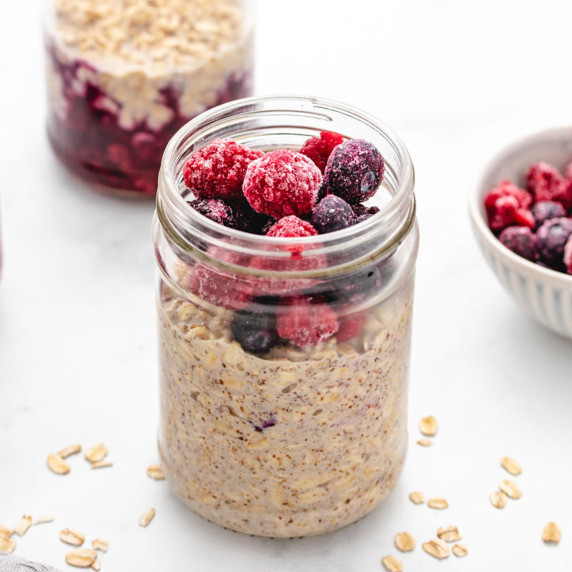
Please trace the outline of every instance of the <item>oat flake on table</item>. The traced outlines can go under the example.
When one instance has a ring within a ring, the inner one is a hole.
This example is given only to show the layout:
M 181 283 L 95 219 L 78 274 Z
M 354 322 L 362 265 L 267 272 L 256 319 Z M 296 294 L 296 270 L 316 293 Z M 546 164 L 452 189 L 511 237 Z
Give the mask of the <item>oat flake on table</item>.
M 561 539 L 561 530 L 559 526 L 554 522 L 549 522 L 545 527 L 542 534 L 542 540 L 546 543 L 559 543 Z
M 32 517 L 28 515 L 23 515 L 17 525 L 14 527 L 13 532 L 19 536 L 22 536 L 28 531 L 32 524 Z
M 446 509 L 449 506 L 447 500 L 443 498 L 432 498 L 428 499 L 427 504 L 430 508 L 440 510 Z
M 462 539 L 462 537 L 459 532 L 457 526 L 450 525 L 445 527 L 440 527 L 437 532 L 438 538 L 447 542 L 455 542 Z
M 396 534 L 394 542 L 396 547 L 402 552 L 406 552 L 411 551 L 415 548 L 415 540 L 413 536 L 408 532 L 404 532 Z
M 489 495 L 489 499 L 491 503 L 495 508 L 500 509 L 504 508 L 507 503 L 507 497 L 505 493 L 501 491 L 494 491 Z
M 97 558 L 97 554 L 95 550 L 87 548 L 78 548 L 66 554 L 65 559 L 68 564 L 75 567 L 83 568 L 87 568 L 93 565 Z
M 86 460 L 93 464 L 104 460 L 108 453 L 108 450 L 106 446 L 101 443 L 86 450 L 85 455 Z
M 499 485 L 499 489 L 510 498 L 516 500 L 521 498 L 522 494 L 519 487 L 517 483 L 511 480 L 503 480 Z
M 143 527 L 147 527 L 149 524 L 153 519 L 156 513 L 155 509 L 151 508 L 142 515 L 139 520 L 139 526 Z
M 423 550 L 432 556 L 438 559 L 444 559 L 450 557 L 450 550 L 446 543 L 439 539 L 434 539 L 424 543 L 422 545 Z
M 466 545 L 464 544 L 456 544 L 451 548 L 453 554 L 458 558 L 466 556 L 468 553 L 468 549 Z
M 398 559 L 393 556 L 387 556 L 382 559 L 382 563 L 385 568 L 390 572 L 403 572 L 403 564 Z
M 510 457 L 502 457 L 501 460 L 501 466 L 508 472 L 514 476 L 521 474 L 522 470 L 520 465 L 517 461 Z
M 435 435 L 437 431 L 437 419 L 431 415 L 420 419 L 419 428 L 422 434 L 428 437 L 431 437 Z
M 70 466 L 57 454 L 50 454 L 47 459 L 47 464 L 50 470 L 54 473 L 60 475 L 64 475 L 70 473 Z
M 77 531 L 67 528 L 64 529 L 59 532 L 59 537 L 61 541 L 67 544 L 75 546 L 80 546 L 84 543 L 85 539 L 84 535 Z

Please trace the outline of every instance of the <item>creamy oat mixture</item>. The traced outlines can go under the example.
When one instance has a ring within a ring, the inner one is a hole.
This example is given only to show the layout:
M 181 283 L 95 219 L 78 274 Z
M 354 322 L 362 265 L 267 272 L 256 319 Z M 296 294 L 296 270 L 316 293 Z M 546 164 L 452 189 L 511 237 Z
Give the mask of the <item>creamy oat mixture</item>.
M 180 114 L 189 118 L 194 116 L 217 103 L 217 96 L 230 76 L 242 76 L 251 72 L 252 46 L 252 28 L 242 0 L 97 0 L 55 0 L 55 14 L 48 26 L 48 45 L 56 62 L 65 66 L 82 61 L 88 66 L 79 66 L 74 78 L 62 78 L 53 62 L 48 57 L 48 88 L 52 109 L 61 115 L 66 113 L 67 103 L 62 88 L 72 88 L 81 96 L 88 84 L 100 87 L 107 99 L 102 99 L 101 107 L 119 115 L 119 125 L 128 130 L 143 120 L 153 129 L 159 129 L 173 119 L 174 110 L 162 100 L 161 91 L 169 87 L 179 95 L 178 104 Z
M 228 327 L 229 311 L 222 309 L 211 315 L 162 284 L 159 312 L 161 387 L 161 421 L 159 443 L 165 475 L 177 494 L 198 514 L 218 524 L 239 531 L 263 536 L 292 537 L 323 533 L 351 523 L 366 515 L 394 486 L 402 468 L 407 446 L 407 397 L 412 301 L 412 278 L 408 284 L 370 312 L 361 334 L 349 342 L 337 343 L 335 337 L 306 351 L 292 346 L 277 346 L 262 358 L 245 352 L 230 336 Z

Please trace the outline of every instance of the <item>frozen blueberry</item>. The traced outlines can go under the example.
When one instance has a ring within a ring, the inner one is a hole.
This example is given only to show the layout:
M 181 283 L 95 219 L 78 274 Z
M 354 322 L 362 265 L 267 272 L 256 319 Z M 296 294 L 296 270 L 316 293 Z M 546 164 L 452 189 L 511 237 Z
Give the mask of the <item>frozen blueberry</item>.
M 235 312 L 231 324 L 231 332 L 233 336 L 239 343 L 245 351 L 256 354 L 261 354 L 267 352 L 278 343 L 279 339 L 276 329 L 276 317 L 274 313 L 270 311 L 270 308 L 259 303 L 255 302 L 243 309 Z
M 228 205 L 221 200 L 217 199 L 196 199 L 188 203 L 193 207 L 193 208 L 206 217 L 222 225 L 232 228 L 237 228 L 237 221 L 232 207 Z
M 328 195 L 315 206 L 312 212 L 311 223 L 316 230 L 321 234 L 327 233 L 346 228 L 352 225 L 354 220 L 354 213 L 350 205 L 340 197 L 333 195 Z
M 538 229 L 543 223 L 550 219 L 554 218 L 565 217 L 566 215 L 566 211 L 561 203 L 553 201 L 540 201 L 532 206 L 531 211 L 535 220 L 534 230 Z
M 536 234 L 536 245 L 540 259 L 549 267 L 556 270 L 564 271 L 565 267 L 563 259 L 565 245 L 572 233 L 572 219 L 561 217 L 548 220 L 539 228 Z
M 381 274 L 376 266 L 370 266 L 348 277 L 340 278 L 333 283 L 328 284 L 320 293 L 324 300 L 335 308 L 348 304 L 358 305 L 379 290 L 382 283 Z
M 531 261 L 536 261 L 538 256 L 536 246 L 536 238 L 531 229 L 527 227 L 514 226 L 503 229 L 498 239 L 508 248 L 515 253 Z
M 324 175 L 324 183 L 329 194 L 337 195 L 350 204 L 357 204 L 366 200 L 375 194 L 382 180 L 385 167 L 383 157 L 374 145 L 362 139 L 355 139 L 345 141 L 334 148 L 328 160 Z

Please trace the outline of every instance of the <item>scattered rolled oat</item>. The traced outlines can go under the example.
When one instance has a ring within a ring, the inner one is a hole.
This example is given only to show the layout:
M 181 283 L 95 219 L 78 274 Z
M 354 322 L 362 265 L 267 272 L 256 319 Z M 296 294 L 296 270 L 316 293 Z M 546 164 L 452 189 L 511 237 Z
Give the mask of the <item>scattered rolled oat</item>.
M 444 527 L 440 527 L 437 532 L 438 538 L 447 542 L 455 542 L 462 539 L 462 537 L 459 532 L 457 526 L 451 526 Z
M 143 527 L 147 527 L 148 525 L 153 519 L 155 515 L 155 509 L 151 508 L 140 517 L 139 522 L 139 526 Z
M 84 568 L 91 567 L 97 559 L 97 555 L 96 551 L 88 548 L 78 548 L 66 554 L 65 559 L 68 564 L 75 567 Z
M 91 469 L 97 469 L 111 467 L 113 466 L 113 463 L 109 461 L 99 461 L 97 462 L 93 462 L 91 465 Z
M 424 551 L 438 559 L 444 559 L 450 557 L 450 550 L 448 546 L 442 540 L 438 539 L 433 539 L 433 540 L 423 543 L 422 547 Z
M 395 545 L 401 552 L 405 552 L 412 551 L 415 547 L 415 541 L 413 536 L 408 532 L 405 532 L 396 534 L 395 539 Z
M 16 542 L 11 538 L 3 536 L 0 536 L 0 551 L 10 554 L 14 551 L 16 546 Z
M 93 540 L 92 541 L 92 548 L 96 550 L 101 550 L 99 551 L 107 552 L 108 548 L 108 541 L 103 539 L 97 538 Z
M 86 450 L 85 455 L 86 460 L 87 460 L 93 464 L 101 461 L 107 456 L 108 450 L 104 445 L 100 443 L 100 444 L 93 446 Z
M 70 456 L 76 454 L 80 452 L 82 448 L 80 444 L 76 444 L 66 447 L 57 453 L 62 459 L 65 459 Z
M 452 547 L 452 551 L 453 553 L 456 557 L 463 557 L 467 555 L 468 553 L 468 549 L 466 545 L 464 544 L 456 544 Z
M 432 441 L 429 439 L 419 439 L 418 441 L 417 439 L 417 444 L 419 444 L 421 446 L 428 447 L 432 445 Z
M 494 491 L 489 495 L 489 499 L 491 503 L 495 508 L 500 509 L 504 508 L 507 503 L 507 497 L 505 493 L 501 491 Z
M 403 565 L 398 559 L 393 556 L 387 556 L 382 559 L 382 563 L 385 568 L 390 572 L 403 572 Z
M 442 498 L 430 498 L 432 499 L 428 499 L 427 503 L 429 507 L 434 509 L 441 510 L 448 508 L 448 503 L 446 499 Z
M 13 532 L 20 536 L 22 536 L 28 531 L 32 524 L 32 517 L 28 515 L 23 515 L 20 520 L 18 524 L 14 527 Z
M 437 431 L 437 421 L 435 417 L 431 415 L 420 419 L 419 428 L 422 434 L 426 436 L 434 436 Z
M 516 482 L 509 480 L 503 480 L 499 485 L 499 489 L 504 493 L 510 498 L 515 500 L 521 498 L 522 494 L 519 487 Z
M 70 529 L 66 528 L 61 530 L 59 536 L 60 540 L 65 543 L 75 546 L 80 546 L 84 543 L 85 539 L 84 535 L 77 531 Z
M 52 516 L 48 516 L 43 515 L 36 517 L 33 522 L 33 525 L 37 525 L 41 524 L 50 523 L 54 521 L 56 519 Z
M 559 526 L 554 522 L 549 522 L 545 527 L 542 534 L 542 540 L 546 543 L 559 543 L 561 539 L 561 530 Z
M 13 533 L 14 531 L 10 528 L 6 526 L 0 524 L 0 537 L 10 537 Z
M 99 561 L 99 560 L 96 559 L 92 564 L 91 567 L 93 570 L 98 571 L 101 569 L 101 565 Z
M 52 472 L 56 474 L 63 475 L 69 473 L 70 469 L 69 465 L 57 454 L 50 454 L 47 459 L 47 464 L 49 468 Z
M 413 491 L 415 492 L 410 493 L 409 498 L 414 504 L 421 504 L 425 502 L 425 498 L 423 493 L 418 491 Z
M 156 464 L 157 465 L 152 465 L 147 468 L 147 475 L 151 478 L 155 480 L 164 480 L 165 478 L 164 474 L 160 465 Z
M 501 460 L 501 466 L 509 473 L 514 476 L 521 474 L 522 470 L 520 464 L 515 460 L 509 457 L 502 457 Z

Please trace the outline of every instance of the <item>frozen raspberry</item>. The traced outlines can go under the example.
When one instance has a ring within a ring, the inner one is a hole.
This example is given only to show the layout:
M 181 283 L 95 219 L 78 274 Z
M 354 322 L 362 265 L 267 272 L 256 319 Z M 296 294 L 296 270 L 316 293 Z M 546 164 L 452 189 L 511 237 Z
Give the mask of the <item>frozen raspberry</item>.
M 354 213 L 350 205 L 341 198 L 335 195 L 328 195 L 317 204 L 312 211 L 311 222 L 315 229 L 321 234 L 327 233 L 346 228 L 352 225 L 354 221 Z
M 276 328 L 276 316 L 270 308 L 257 303 L 252 303 L 243 309 L 234 313 L 231 325 L 231 333 L 245 351 L 256 354 L 268 352 L 278 342 L 279 338 Z
M 326 304 L 311 304 L 308 299 L 302 296 L 290 297 L 288 306 L 282 308 L 277 318 L 277 330 L 279 335 L 302 347 L 307 346 L 313 346 L 325 341 L 335 334 L 339 327 L 336 313 Z
M 306 141 L 300 150 L 300 152 L 308 157 L 313 161 L 323 174 L 329 157 L 333 149 L 344 141 L 344 139 L 342 135 L 338 133 L 329 131 L 322 131 L 319 137 L 312 137 Z
M 567 273 L 572 274 L 572 236 L 568 238 L 568 240 L 564 248 L 564 254 L 563 261 L 566 267 Z
M 281 219 L 270 227 L 266 234 L 267 236 L 274 237 L 289 237 L 294 238 L 312 236 L 318 234 L 317 230 L 309 223 L 293 215 Z
M 291 215 L 304 216 L 310 213 L 316 201 L 319 189 L 322 182 L 322 174 L 311 159 L 300 153 L 285 149 L 273 151 L 254 161 L 247 168 L 243 186 L 244 195 L 250 204 L 256 211 L 276 218 L 280 218 Z
M 188 204 L 204 216 L 222 225 L 232 228 L 237 228 L 237 222 L 232 207 L 218 199 L 195 199 Z
M 540 260 L 545 263 L 548 267 L 557 270 L 564 270 L 564 264 L 563 260 L 564 254 L 564 247 L 572 233 L 572 219 L 561 217 L 546 221 L 538 230 L 536 234 L 536 244 Z
M 531 229 L 527 227 L 519 226 L 512 226 L 504 229 L 501 233 L 499 237 L 500 242 L 515 253 L 531 261 L 536 261 L 537 257 L 538 257 L 536 247 L 536 238 Z
M 374 145 L 364 140 L 358 139 L 353 139 L 344 142 L 334 148 L 328 160 L 324 175 L 324 183 L 329 194 L 338 195 L 350 204 L 358 204 L 373 196 L 377 190 L 382 180 L 385 167 L 383 157 Z
M 234 310 L 242 308 L 250 302 L 254 287 L 251 280 L 218 267 L 199 261 L 190 271 L 188 278 L 188 286 L 191 292 L 200 298 L 214 305 Z M 239 266 L 246 266 L 246 258 L 238 254 L 216 247 L 210 247 L 208 253 L 213 259 Z
M 534 230 L 538 229 L 543 223 L 550 219 L 554 218 L 565 217 L 566 215 L 566 211 L 561 203 L 550 201 L 542 201 L 533 205 L 531 209 L 532 214 L 535 220 Z
M 528 170 L 526 174 L 527 189 L 534 195 L 535 202 L 548 201 L 553 201 L 561 203 L 566 210 L 572 206 L 572 188 L 571 183 L 564 178 L 556 168 L 549 164 L 544 162 L 540 162 L 531 166 Z
M 339 319 L 339 328 L 336 334 L 337 342 L 344 342 L 354 338 L 359 334 L 366 320 L 367 315 L 363 312 L 358 313 L 350 316 L 346 316 Z
M 529 209 L 532 202 L 532 196 L 526 191 L 517 187 L 509 181 L 503 180 L 495 187 L 489 191 L 485 198 L 484 203 L 487 215 L 489 226 L 494 232 L 498 232 L 510 225 L 516 224 L 532 228 L 534 225 L 534 218 Z
M 213 198 L 226 200 L 237 199 L 242 196 L 242 185 L 247 167 L 252 161 L 263 156 L 262 152 L 246 148 L 231 140 L 213 140 L 212 142 L 193 153 L 184 168 L 184 179 L 186 184 L 198 198 L 205 199 Z

